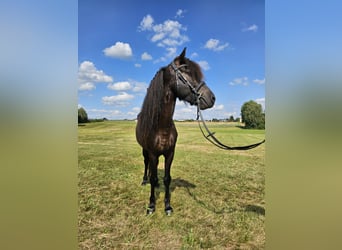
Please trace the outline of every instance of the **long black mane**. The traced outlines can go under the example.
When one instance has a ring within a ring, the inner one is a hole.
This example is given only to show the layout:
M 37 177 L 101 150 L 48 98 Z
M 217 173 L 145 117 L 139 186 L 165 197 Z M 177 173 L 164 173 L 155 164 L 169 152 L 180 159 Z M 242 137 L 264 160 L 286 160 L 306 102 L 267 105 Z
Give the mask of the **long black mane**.
M 139 121 L 140 125 L 141 133 L 145 138 L 148 138 L 150 133 L 155 130 L 159 120 L 159 117 L 163 107 L 164 87 L 164 68 L 161 68 L 156 74 L 152 80 L 148 88 L 146 96 L 145 96 L 141 111 L 139 115 Z
M 199 65 L 195 62 L 194 62 L 187 58 L 184 58 L 185 62 L 183 62 L 187 65 L 188 69 L 187 69 L 190 73 L 192 78 L 195 79 L 196 79 L 197 82 L 201 82 L 203 79 L 203 74 Z

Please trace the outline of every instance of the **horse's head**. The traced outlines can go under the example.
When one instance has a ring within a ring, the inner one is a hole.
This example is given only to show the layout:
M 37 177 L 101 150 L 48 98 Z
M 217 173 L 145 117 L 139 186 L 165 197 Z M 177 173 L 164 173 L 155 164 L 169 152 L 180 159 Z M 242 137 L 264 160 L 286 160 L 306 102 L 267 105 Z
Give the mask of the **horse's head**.
M 181 100 L 187 101 L 192 105 L 198 105 L 201 110 L 213 107 L 215 100 L 215 96 L 203 80 L 203 75 L 201 71 L 200 66 L 196 63 L 185 57 L 186 48 L 184 48 L 183 52 L 173 60 L 169 67 L 173 73 L 175 81 L 175 93 L 177 97 Z

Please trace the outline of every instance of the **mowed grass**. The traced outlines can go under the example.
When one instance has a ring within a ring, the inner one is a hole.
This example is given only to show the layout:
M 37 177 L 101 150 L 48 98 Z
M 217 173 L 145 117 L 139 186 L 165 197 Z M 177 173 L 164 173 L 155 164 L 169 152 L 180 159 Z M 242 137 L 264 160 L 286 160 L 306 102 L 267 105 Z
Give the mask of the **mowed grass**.
M 175 157 L 172 165 L 171 202 L 175 212 L 170 216 L 164 214 L 164 188 L 162 180 L 163 176 L 164 160 L 160 158 L 158 175 L 160 186 L 156 191 L 157 203 L 156 212 L 150 216 L 145 215 L 150 193 L 150 185 L 141 186 L 144 167 L 140 146 L 135 142 L 135 121 L 107 121 L 78 126 L 79 136 L 78 144 L 79 148 L 79 249 L 199 249 L 203 248 L 218 249 L 265 249 L 265 144 L 248 151 L 226 151 L 217 148 L 203 138 L 196 122 L 190 123 L 177 122 L 178 138 Z M 232 146 L 251 144 L 264 139 L 265 130 L 246 130 L 224 123 L 207 123 L 221 141 Z

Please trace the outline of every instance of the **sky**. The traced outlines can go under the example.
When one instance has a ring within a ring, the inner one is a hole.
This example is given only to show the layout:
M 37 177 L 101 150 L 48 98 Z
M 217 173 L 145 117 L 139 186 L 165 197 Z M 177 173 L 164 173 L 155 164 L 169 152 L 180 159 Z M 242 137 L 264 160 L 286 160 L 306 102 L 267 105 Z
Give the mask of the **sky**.
M 78 107 L 83 107 L 86 111 L 89 118 L 126 119 L 135 119 L 140 110 L 147 89 L 156 72 L 162 67 L 167 65 L 187 47 L 187 58 L 196 62 L 201 66 L 205 81 L 216 97 L 215 107 L 204 111 L 204 119 L 224 119 L 232 116 L 236 118 L 241 116 L 241 107 L 245 102 L 253 100 L 265 107 L 265 1 L 252 0 L 230 1 L 216 0 L 180 1 L 153 1 L 149 0 L 142 3 L 130 0 L 100 1 L 83 0 L 78 2 Z M 196 108 L 184 102 L 177 100 L 174 119 L 196 119 Z

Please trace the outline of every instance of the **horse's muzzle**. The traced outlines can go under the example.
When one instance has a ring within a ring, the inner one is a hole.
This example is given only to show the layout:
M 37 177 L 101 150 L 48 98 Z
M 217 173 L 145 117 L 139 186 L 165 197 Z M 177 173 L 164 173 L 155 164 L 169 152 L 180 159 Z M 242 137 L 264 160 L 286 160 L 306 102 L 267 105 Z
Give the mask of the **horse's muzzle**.
M 202 93 L 200 97 L 199 98 L 199 102 L 198 104 L 200 109 L 203 110 L 210 108 L 212 108 L 214 106 L 216 98 L 214 94 L 210 91 L 206 93 Z

